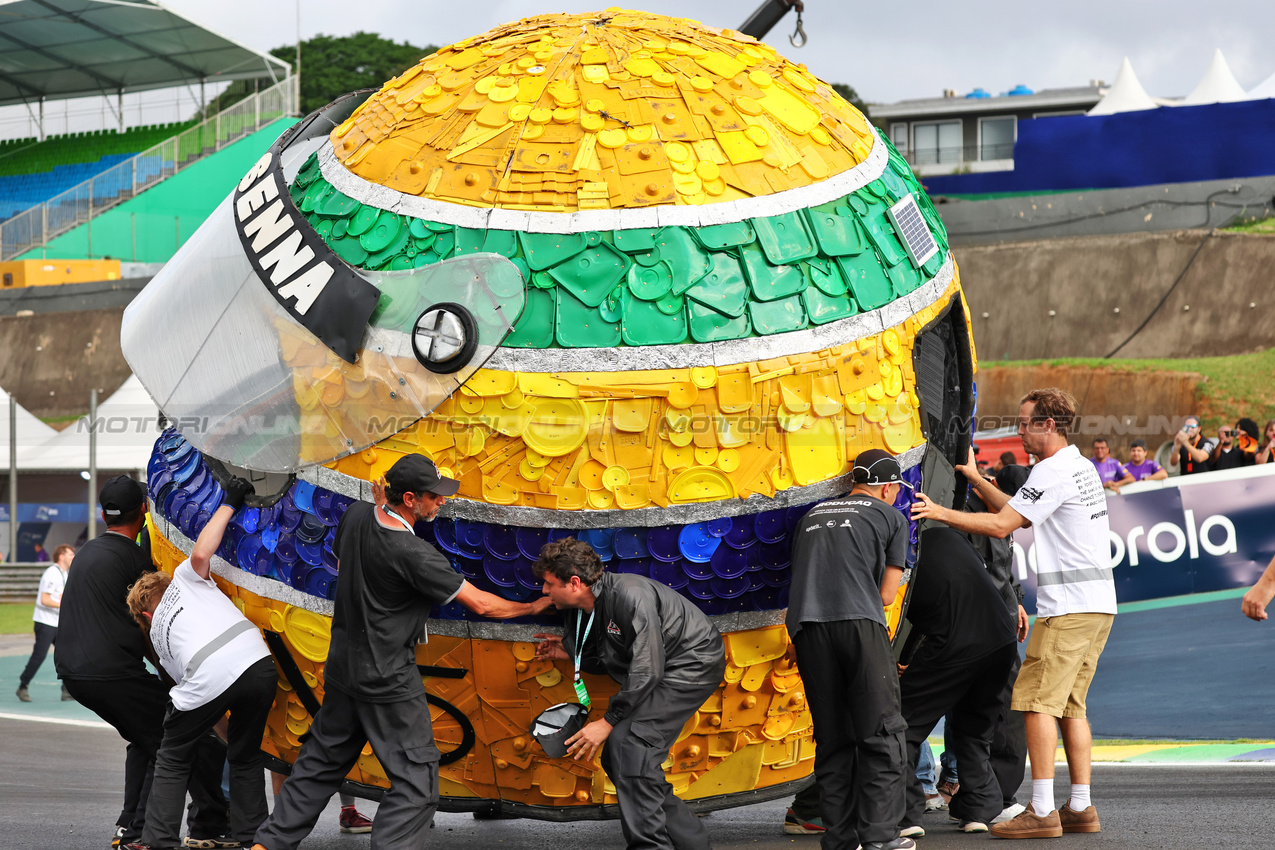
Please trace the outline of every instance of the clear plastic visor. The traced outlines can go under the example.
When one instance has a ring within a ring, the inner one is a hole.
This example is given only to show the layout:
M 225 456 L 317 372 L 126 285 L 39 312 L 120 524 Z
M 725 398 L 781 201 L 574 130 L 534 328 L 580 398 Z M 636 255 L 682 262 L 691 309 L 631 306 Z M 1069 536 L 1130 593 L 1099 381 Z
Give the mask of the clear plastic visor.
M 388 272 L 355 271 L 382 292 L 355 363 L 346 363 L 287 313 L 253 270 L 236 230 L 228 197 L 125 311 L 121 335 L 124 357 L 161 410 L 195 447 L 227 463 L 265 472 L 291 472 L 363 450 L 429 414 L 490 358 L 512 327 L 524 304 L 524 281 L 515 264 L 496 254 L 475 254 L 409 270 Z M 427 370 L 414 355 L 413 338 L 418 316 L 442 302 L 462 306 L 473 316 L 478 346 L 468 361 L 448 374 Z

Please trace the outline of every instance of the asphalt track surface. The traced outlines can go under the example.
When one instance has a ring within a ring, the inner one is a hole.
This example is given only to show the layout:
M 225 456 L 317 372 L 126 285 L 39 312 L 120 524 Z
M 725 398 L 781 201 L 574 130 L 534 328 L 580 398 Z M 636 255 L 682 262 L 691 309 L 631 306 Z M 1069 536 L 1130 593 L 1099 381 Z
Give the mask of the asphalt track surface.
M 1094 795 L 1105 829 L 1096 835 L 1069 835 L 1047 846 L 1078 848 L 1192 848 L 1222 846 L 1262 847 L 1275 845 L 1275 821 L 1269 811 L 1275 796 L 1275 765 L 1200 766 L 1196 767 L 1099 765 L 1095 768 Z M 104 850 L 121 804 L 123 744 L 113 730 L 0 718 L 0 847 L 69 850 Z M 469 815 L 440 814 L 427 846 L 474 850 L 497 848 L 553 848 L 557 850 L 605 850 L 624 846 L 617 821 L 563 825 L 524 820 L 476 821 Z M 770 803 L 717 812 L 706 821 L 714 847 L 720 850 L 787 848 L 817 850 L 818 838 L 785 836 L 781 831 L 784 803 Z M 311 838 L 301 846 L 307 850 L 367 850 L 369 837 L 340 835 L 337 828 L 337 803 L 332 801 Z M 995 839 L 958 833 L 943 812 L 926 815 L 927 836 L 920 844 L 922 850 L 975 847 Z M 1065 769 L 1059 769 L 1059 803 L 1066 792 Z M 375 804 L 364 803 L 361 808 L 374 815 Z

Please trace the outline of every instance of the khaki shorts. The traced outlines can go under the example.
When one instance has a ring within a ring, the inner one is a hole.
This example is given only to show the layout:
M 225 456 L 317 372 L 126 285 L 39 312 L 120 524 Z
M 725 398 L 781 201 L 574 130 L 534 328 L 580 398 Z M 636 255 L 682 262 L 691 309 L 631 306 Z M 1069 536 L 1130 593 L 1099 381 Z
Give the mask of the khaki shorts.
M 1015 710 L 1039 713 L 1055 717 L 1082 718 L 1086 716 L 1086 697 L 1099 659 L 1109 635 L 1114 615 L 1101 613 L 1078 613 L 1036 620 L 1027 646 L 1025 659 L 1013 690 L 1011 707 Z

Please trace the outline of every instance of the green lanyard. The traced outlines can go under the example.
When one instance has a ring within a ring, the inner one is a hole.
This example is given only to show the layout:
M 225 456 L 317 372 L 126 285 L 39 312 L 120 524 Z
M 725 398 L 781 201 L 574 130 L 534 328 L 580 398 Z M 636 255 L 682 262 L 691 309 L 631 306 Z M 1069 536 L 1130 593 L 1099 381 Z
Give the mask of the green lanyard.
M 574 677 L 573 684 L 580 703 L 587 708 L 592 704 L 585 685 L 582 680 L 581 667 L 584 647 L 583 642 L 587 640 L 594 618 L 596 608 L 591 612 L 582 638 L 580 632 L 580 626 L 583 619 L 583 612 L 578 610 L 575 645 L 576 651 L 574 662 Z

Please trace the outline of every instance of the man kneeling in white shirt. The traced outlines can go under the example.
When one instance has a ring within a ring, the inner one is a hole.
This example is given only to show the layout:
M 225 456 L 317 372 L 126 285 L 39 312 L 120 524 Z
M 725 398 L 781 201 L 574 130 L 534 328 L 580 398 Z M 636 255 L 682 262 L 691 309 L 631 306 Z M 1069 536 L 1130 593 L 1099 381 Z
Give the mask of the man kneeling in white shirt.
M 181 846 L 179 831 L 192 755 L 198 741 L 229 711 L 227 758 L 230 764 L 230 822 L 232 839 L 248 845 L 267 814 L 263 757 L 259 746 L 278 683 L 275 664 L 259 630 L 241 614 L 210 577 L 210 562 L 232 517 L 252 490 L 252 484 L 236 478 L 227 486 L 225 499 L 199 535 L 189 559 L 182 562 L 170 577 L 162 572 L 147 573 L 130 588 L 127 606 L 149 639 L 166 673 L 178 684 L 170 690 L 170 704 L 165 717 L 163 738 L 156 760 L 144 831 L 140 844 L 126 845 L 134 850 L 167 850 Z

